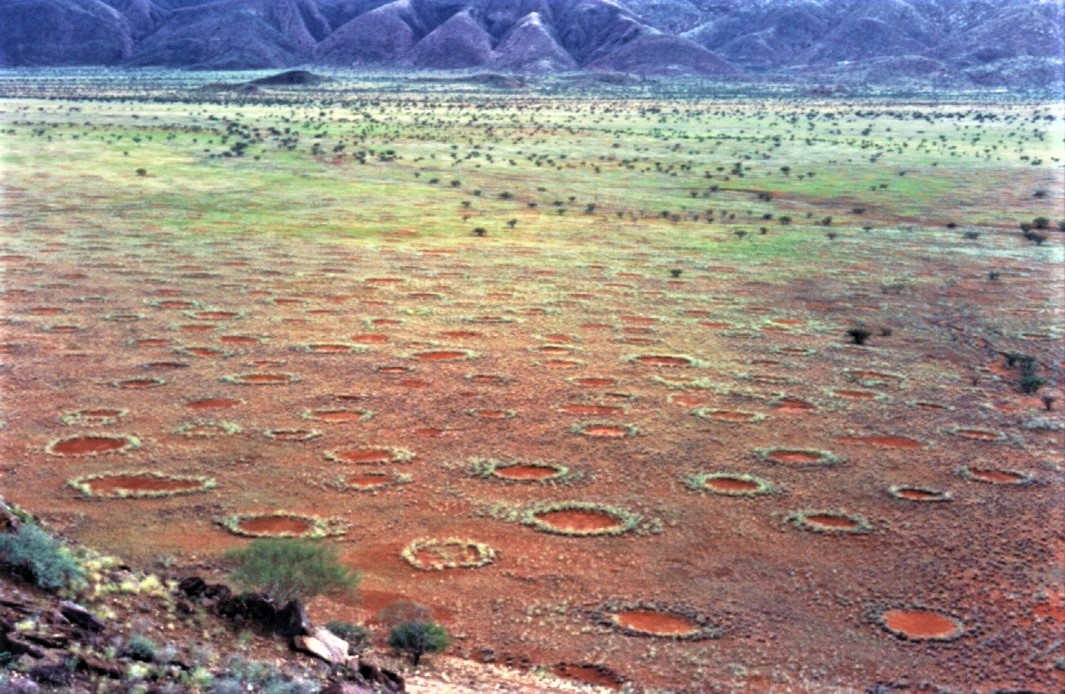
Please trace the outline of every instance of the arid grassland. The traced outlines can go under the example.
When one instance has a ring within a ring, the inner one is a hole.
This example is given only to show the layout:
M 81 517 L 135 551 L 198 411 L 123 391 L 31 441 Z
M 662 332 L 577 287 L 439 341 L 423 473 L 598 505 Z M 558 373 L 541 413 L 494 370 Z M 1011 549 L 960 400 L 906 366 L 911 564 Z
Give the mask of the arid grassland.
M 987 94 L 864 98 L 752 89 L 553 82 L 511 92 L 468 83 L 343 76 L 315 88 L 206 87 L 217 75 L 45 73 L 31 77 L 0 72 L 0 159 L 4 191 L 0 245 L 0 478 L 4 493 L 69 536 L 140 565 L 225 578 L 222 552 L 265 534 L 326 537 L 364 577 L 356 600 L 316 599 L 314 617 L 370 623 L 395 599 L 422 601 L 456 638 L 452 653 L 608 686 L 681 691 L 741 690 L 1060 690 L 1065 683 L 1065 595 L 1063 234 L 1065 117 L 1061 104 Z

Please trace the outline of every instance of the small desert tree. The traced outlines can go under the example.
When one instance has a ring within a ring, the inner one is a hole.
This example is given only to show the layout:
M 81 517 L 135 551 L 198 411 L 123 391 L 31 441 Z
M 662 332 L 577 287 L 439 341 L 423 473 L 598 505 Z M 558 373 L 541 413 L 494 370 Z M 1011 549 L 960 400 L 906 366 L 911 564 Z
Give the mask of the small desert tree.
M 448 634 L 444 627 L 432 621 L 413 621 L 401 623 L 391 629 L 389 643 L 391 647 L 408 655 L 413 666 L 417 667 L 424 654 L 438 652 L 446 649 L 450 642 Z
M 318 541 L 290 538 L 267 538 L 256 540 L 246 547 L 230 551 L 225 557 L 237 565 L 232 576 L 239 584 L 266 594 L 280 604 L 295 600 L 306 600 L 322 594 L 342 594 L 354 592 L 359 580 L 359 575 L 341 563 L 335 548 Z

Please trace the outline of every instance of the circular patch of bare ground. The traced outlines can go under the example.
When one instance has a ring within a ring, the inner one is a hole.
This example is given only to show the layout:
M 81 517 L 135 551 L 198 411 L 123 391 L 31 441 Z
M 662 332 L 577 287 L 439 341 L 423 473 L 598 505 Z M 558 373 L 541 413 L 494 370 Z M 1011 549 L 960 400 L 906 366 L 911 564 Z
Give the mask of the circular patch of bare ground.
M 198 421 L 185 424 L 177 428 L 177 433 L 186 437 L 193 438 L 211 438 L 239 434 L 243 429 L 237 424 L 232 422 L 222 421 Z
M 379 344 L 388 342 L 390 339 L 388 335 L 376 333 L 366 333 L 352 336 L 349 338 L 350 342 L 358 345 L 369 344 Z
M 470 330 L 451 330 L 439 332 L 439 336 L 449 340 L 461 340 L 479 338 L 484 337 L 484 333 Z
M 956 427 L 949 430 L 953 435 L 970 440 L 986 442 L 998 442 L 1006 439 L 1006 436 L 1000 432 L 988 430 L 972 428 L 962 428 Z
M 101 316 L 101 319 L 107 321 L 129 323 L 136 322 L 141 320 L 145 317 L 141 314 L 131 313 L 112 313 Z
M 252 372 L 254 373 L 232 374 L 223 376 L 221 380 L 230 384 L 246 386 L 261 386 L 284 385 L 296 383 L 300 381 L 300 377 L 295 374 L 279 372 Z
M 604 665 L 589 663 L 570 663 L 564 662 L 551 666 L 551 673 L 557 677 L 565 680 L 607 688 L 615 690 L 619 689 L 628 679 Z
M 403 549 L 400 556 L 412 566 L 422 570 L 437 570 L 484 567 L 496 559 L 497 551 L 488 545 L 474 540 L 455 538 L 436 539 L 432 538 L 419 538 L 414 540 Z
M 967 466 L 959 469 L 958 473 L 964 478 L 970 481 L 999 485 L 1026 485 L 1034 482 L 1034 476 L 1018 470 Z
M 561 406 L 560 411 L 567 414 L 579 416 L 612 416 L 624 414 L 626 412 L 625 408 L 619 406 L 590 403 L 572 403 Z
M 874 528 L 865 518 L 856 514 L 850 514 L 844 511 L 798 510 L 788 514 L 786 520 L 798 528 L 818 533 L 835 534 L 864 534 L 872 532 Z
M 698 473 L 685 479 L 685 484 L 694 491 L 704 491 L 719 495 L 741 497 L 752 497 L 774 493 L 775 489 L 770 482 L 762 478 L 745 473 L 725 472 Z
M 264 431 L 264 435 L 271 439 L 281 441 L 303 442 L 312 440 L 321 436 L 321 432 L 315 429 L 295 428 L 277 428 Z
M 607 536 L 615 536 L 629 532 L 636 528 L 642 517 L 623 508 L 593 502 L 564 501 L 536 505 L 528 509 L 522 514 L 521 523 L 541 532 L 574 537 Z
M 143 364 L 140 367 L 148 370 L 176 370 L 188 368 L 189 364 L 185 362 L 173 361 L 156 361 Z
M 209 359 L 228 358 L 235 355 L 235 351 L 207 346 L 184 346 L 175 350 L 175 353 L 185 356 L 193 357 L 203 359 Z
M 952 497 L 949 492 L 930 488 L 907 485 L 891 485 L 887 491 L 892 497 L 899 500 L 922 503 L 930 503 L 951 501 Z
M 183 404 L 186 408 L 197 411 L 222 409 L 226 409 L 238 406 L 245 402 L 240 399 L 232 398 L 214 397 L 187 401 Z
M 917 450 L 925 448 L 925 444 L 915 440 L 899 436 L 889 435 L 885 436 L 850 436 L 837 438 L 837 441 L 842 444 L 863 446 L 868 445 L 877 447 L 908 450 Z
M 166 379 L 150 377 L 141 377 L 139 378 L 131 378 L 112 381 L 110 385 L 113 387 L 126 390 L 140 390 L 160 387 L 166 384 Z
M 635 602 L 633 603 L 609 603 L 597 609 L 595 616 L 598 622 L 625 635 L 654 638 L 664 638 L 676 640 L 694 641 L 719 638 L 724 631 L 714 620 L 692 608 L 648 602 Z
M 174 298 L 165 298 L 163 299 L 149 300 L 148 304 L 153 307 L 161 309 L 189 311 L 199 307 L 199 303 L 193 300 Z
M 965 627 L 962 621 L 950 615 L 937 611 L 922 608 L 908 607 L 901 607 L 883 611 L 877 618 L 877 623 L 884 629 L 898 638 L 909 641 L 951 641 L 964 635 Z
M 373 418 L 374 413 L 368 410 L 350 409 L 341 409 L 319 408 L 317 409 L 306 410 L 301 413 L 302 418 L 308 420 L 329 423 L 337 423 L 366 422 Z
M 765 414 L 746 411 L 721 409 L 701 408 L 691 412 L 694 416 L 715 421 L 729 423 L 754 423 L 763 421 L 767 418 Z
M 300 345 L 296 348 L 300 351 L 321 355 L 348 354 L 365 352 L 365 348 L 361 345 L 353 343 L 339 342 L 317 342 Z
M 467 410 L 467 414 L 478 419 L 484 420 L 497 421 L 512 419 L 518 415 L 514 410 L 508 410 L 489 408 L 478 408 L 476 409 Z
M 821 450 L 780 447 L 756 450 L 755 454 L 761 461 L 800 468 L 830 466 L 842 462 L 840 458 L 831 452 Z
M 583 361 L 572 359 L 547 359 L 538 363 L 546 369 L 560 370 L 577 368 L 584 365 Z
M 128 410 L 118 408 L 96 407 L 89 407 L 62 414 L 60 420 L 65 424 L 77 426 L 110 426 L 128 414 Z
M 215 479 L 202 476 L 191 476 L 169 475 L 153 471 L 132 471 L 130 472 L 108 472 L 74 478 L 67 483 L 87 496 L 109 498 L 141 498 L 164 497 L 208 491 L 216 486 Z
M 462 361 L 468 360 L 476 358 L 477 354 L 469 350 L 454 348 L 439 348 L 411 353 L 410 358 L 418 361 L 429 362 Z
M 414 459 L 414 453 L 406 449 L 391 447 L 352 447 L 327 451 L 324 454 L 327 459 L 338 463 L 357 464 L 364 465 L 398 463 L 407 463 Z
M 852 388 L 837 388 L 828 391 L 830 395 L 837 397 L 856 400 L 870 400 L 879 399 L 885 397 L 880 393 L 875 391 Z
M 267 339 L 264 337 L 249 335 L 222 335 L 217 339 L 223 344 L 237 346 L 252 346 L 260 344 Z
M 503 385 L 509 382 L 509 378 L 501 374 L 488 374 L 479 373 L 475 374 L 467 374 L 464 379 L 470 383 L 484 385 Z
M 474 476 L 501 480 L 513 483 L 543 483 L 560 481 L 569 477 L 570 472 L 568 467 L 560 464 L 541 461 L 503 460 L 480 458 L 470 460 L 470 471 Z
M 380 365 L 374 367 L 374 371 L 379 374 L 389 376 L 404 375 L 413 372 L 413 367 L 402 365 Z
M 640 354 L 626 357 L 625 361 L 632 363 L 648 366 L 670 368 L 679 368 L 692 367 L 698 365 L 698 361 L 693 357 L 685 355 L 659 354 Z
M 639 428 L 635 426 L 605 422 L 585 422 L 576 424 L 572 429 L 572 432 L 589 438 L 602 439 L 618 439 L 636 436 L 640 433 Z
M 341 519 L 333 518 L 324 518 L 281 511 L 272 513 L 237 515 L 219 519 L 217 523 L 234 534 L 250 537 L 285 537 L 318 538 L 345 534 L 349 525 Z
M 481 324 L 507 324 L 515 322 L 517 319 L 512 317 L 499 315 L 480 315 L 462 319 L 467 322 Z
M 844 374 L 848 379 L 865 387 L 877 387 L 898 385 L 904 380 L 904 376 L 898 374 L 866 369 L 855 369 L 849 368 L 844 370 Z
M 353 473 L 342 475 L 327 484 L 334 488 L 349 491 L 372 492 L 409 481 L 409 476 L 392 475 L 388 473 L 375 471 L 360 471 Z
M 58 323 L 46 325 L 43 329 L 45 332 L 61 334 L 76 333 L 85 330 L 85 326 L 71 323 Z
M 208 308 L 209 309 L 205 309 L 185 311 L 185 315 L 196 320 L 207 321 L 223 321 L 236 319 L 242 317 L 244 313 L 237 311 Z
M 67 457 L 74 457 L 93 456 L 117 453 L 124 453 L 138 448 L 142 445 L 136 437 L 125 434 L 102 434 L 81 434 L 57 439 L 49 443 L 45 448 L 46 452 L 52 455 Z
M 815 405 L 800 398 L 784 396 L 778 399 L 773 403 L 774 410 L 779 413 L 784 414 L 802 414 L 810 412 L 816 409 Z
M 588 376 L 569 379 L 569 382 L 579 387 L 586 388 L 606 388 L 615 386 L 619 383 L 617 379 L 609 377 Z

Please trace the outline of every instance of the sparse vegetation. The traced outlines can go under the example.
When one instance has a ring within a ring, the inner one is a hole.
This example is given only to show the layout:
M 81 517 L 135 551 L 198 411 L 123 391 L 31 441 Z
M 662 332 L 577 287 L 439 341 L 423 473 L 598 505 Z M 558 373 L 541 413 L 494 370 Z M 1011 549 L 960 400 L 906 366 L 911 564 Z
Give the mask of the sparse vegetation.
M 14 532 L 0 533 L 0 562 L 20 573 L 40 587 L 52 591 L 66 589 L 82 581 L 84 572 L 67 547 L 60 541 L 50 535 L 38 526 L 26 523 Z
M 236 566 L 231 577 L 240 584 L 270 596 L 280 605 L 292 600 L 305 600 L 321 594 L 343 595 L 353 593 L 359 583 L 359 575 L 340 562 L 338 553 L 333 546 L 317 541 L 288 538 L 268 538 L 254 541 L 246 547 L 230 551 L 225 557 Z

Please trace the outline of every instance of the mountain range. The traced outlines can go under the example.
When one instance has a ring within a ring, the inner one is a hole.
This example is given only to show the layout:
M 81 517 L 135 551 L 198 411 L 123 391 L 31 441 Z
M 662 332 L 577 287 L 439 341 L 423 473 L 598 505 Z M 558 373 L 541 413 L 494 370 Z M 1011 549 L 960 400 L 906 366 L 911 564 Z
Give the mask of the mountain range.
M 470 69 L 530 73 L 591 70 L 656 75 L 696 75 L 714 78 L 755 79 L 802 76 L 843 81 L 884 82 L 906 78 L 964 86 L 1045 86 L 1065 82 L 1065 0 L 630 0 L 624 3 L 613 0 L 4 0 L 0 5 L 0 67 L 93 65 L 138 67 L 157 66 L 206 70 L 283 68 L 298 65 L 427 70 Z

